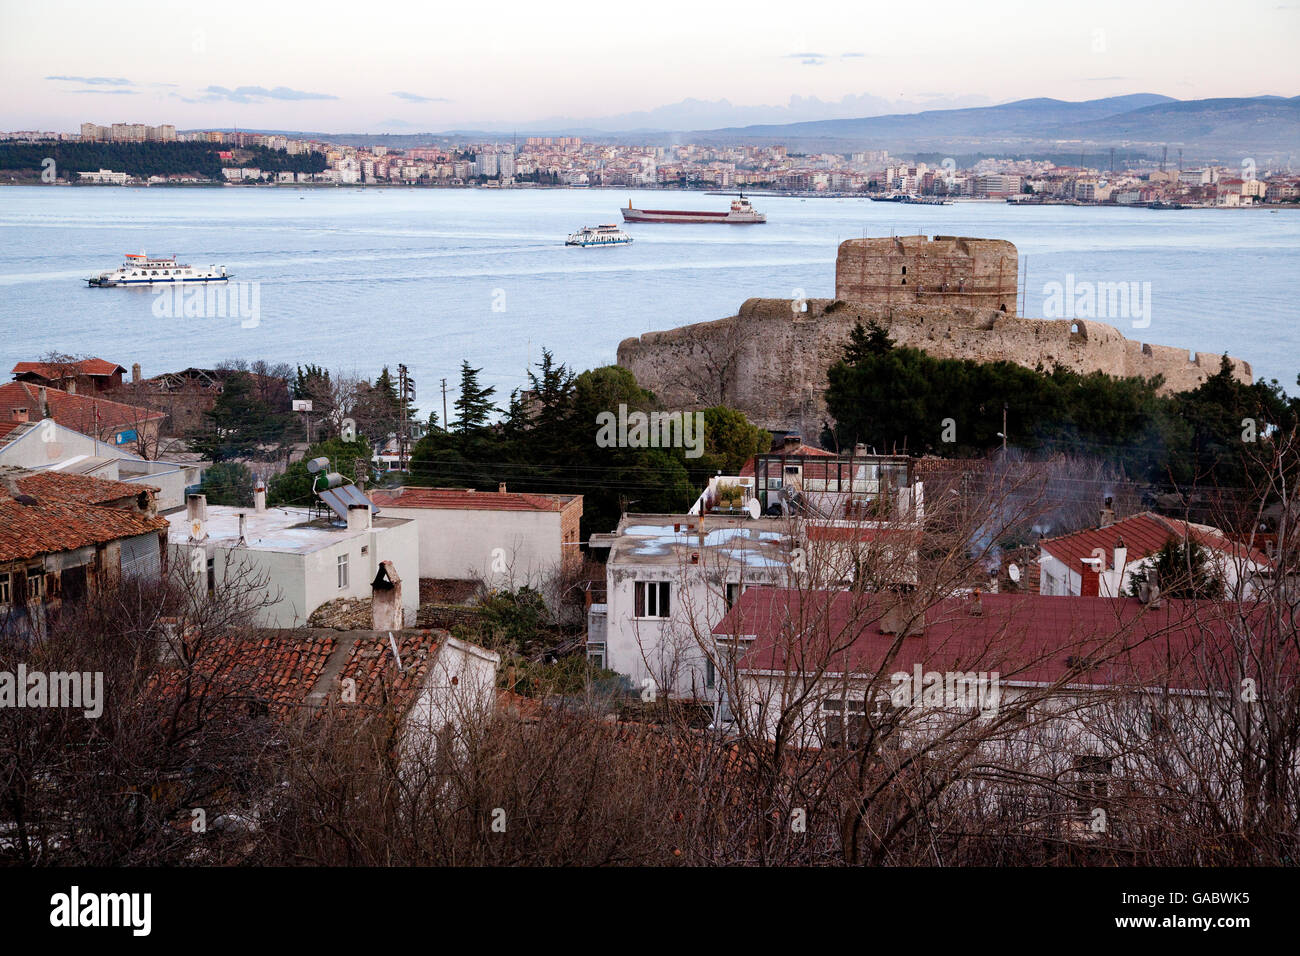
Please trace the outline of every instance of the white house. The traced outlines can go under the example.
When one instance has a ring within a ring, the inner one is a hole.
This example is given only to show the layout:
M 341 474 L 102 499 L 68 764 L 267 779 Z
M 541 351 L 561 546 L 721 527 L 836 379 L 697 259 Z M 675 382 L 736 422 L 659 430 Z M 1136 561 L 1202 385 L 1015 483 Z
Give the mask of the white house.
M 610 548 L 606 569 L 606 602 L 592 605 L 588 617 L 588 656 L 629 678 L 636 689 L 653 688 L 679 697 L 711 698 L 717 686 L 717 675 L 706 649 L 713 629 L 746 588 L 754 584 L 786 584 L 796 542 L 788 519 L 704 515 L 631 515 L 625 515 L 612 536 L 593 537 L 592 546 Z
M 207 506 L 203 495 L 190 495 L 186 511 L 170 514 L 169 546 L 173 562 L 211 590 L 243 573 L 264 579 L 273 603 L 261 612 L 261 624 L 273 627 L 301 627 L 316 608 L 333 598 L 370 598 L 383 561 L 389 561 L 404 584 L 401 600 L 405 625 L 413 626 L 418 608 L 419 527 L 412 520 L 384 515 L 373 516 L 368 506 L 350 507 L 346 526 L 334 519 L 318 517 L 306 508 L 265 508 L 264 492 L 258 491 L 256 507 Z
M 372 499 L 388 516 L 410 520 L 420 527 L 419 577 L 438 579 L 480 579 L 495 587 L 534 584 L 563 565 L 580 561 L 579 525 L 582 514 L 582 496 L 508 492 L 504 484 L 495 492 L 442 488 L 403 487 L 373 492 Z
M 1267 641 L 1268 607 L 1230 602 L 1069 598 L 1020 593 L 967 595 L 908 610 L 904 599 L 830 591 L 750 588 L 714 630 L 724 673 L 718 720 L 734 734 L 772 740 L 779 728 L 793 747 L 870 749 L 874 759 L 886 761 L 919 747 L 959 750 L 969 747 L 985 767 L 1006 769 L 1005 780 L 1059 779 L 1086 799 L 1079 809 L 1088 812 L 1124 775 L 1165 774 L 1180 760 L 1223 768 L 1222 757 L 1178 750 L 1202 743 L 1212 751 L 1226 738 L 1241 687 L 1236 650 L 1247 642 Z M 1172 747 L 1161 748 L 1162 732 L 1182 734 Z M 1162 752 L 1170 765 L 1156 766 L 1150 762 Z
M 1238 599 L 1250 598 L 1260 577 L 1271 573 L 1272 561 L 1259 550 L 1234 541 L 1217 528 L 1145 512 L 1101 527 L 1039 541 L 1040 594 L 1054 596 L 1121 597 L 1129 594 L 1134 573 L 1150 568 L 1162 547 L 1172 538 L 1178 542 L 1195 541 L 1206 554 L 1208 570 L 1224 584 L 1225 596 Z

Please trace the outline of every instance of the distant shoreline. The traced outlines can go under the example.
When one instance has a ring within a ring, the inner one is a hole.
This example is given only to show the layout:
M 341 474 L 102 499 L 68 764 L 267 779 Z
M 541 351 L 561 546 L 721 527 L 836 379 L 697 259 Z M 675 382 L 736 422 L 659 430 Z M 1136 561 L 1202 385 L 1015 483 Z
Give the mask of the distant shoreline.
M 180 183 L 46 183 L 27 181 L 12 181 L 0 186 L 109 189 L 251 189 L 368 190 L 468 190 L 494 192 L 535 191 L 578 191 L 625 192 L 630 191 L 692 193 L 715 196 L 733 195 L 742 192 L 753 197 L 815 199 L 852 199 L 869 200 L 882 197 L 872 194 L 832 192 L 798 192 L 767 190 L 665 187 L 614 185 L 571 186 L 559 185 L 520 184 L 509 186 L 485 186 L 473 184 L 395 183 L 230 183 L 208 182 Z M 954 204 L 972 204 L 1034 207 L 1053 206 L 1108 209 L 1152 209 L 1146 204 L 1091 203 L 1068 200 L 1053 200 L 1008 202 L 1004 199 L 965 197 L 944 197 Z M 1157 208 L 1151 210 L 1172 212 L 1196 210 L 1233 211 L 1272 211 L 1300 209 L 1300 203 L 1242 205 L 1238 206 L 1184 204 L 1177 208 Z

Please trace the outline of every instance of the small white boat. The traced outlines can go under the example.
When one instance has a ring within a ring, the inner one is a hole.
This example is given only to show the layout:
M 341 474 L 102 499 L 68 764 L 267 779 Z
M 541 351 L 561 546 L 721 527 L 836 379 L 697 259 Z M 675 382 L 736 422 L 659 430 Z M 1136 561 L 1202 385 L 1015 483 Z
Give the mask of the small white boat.
M 113 272 L 106 272 L 86 280 L 91 287 L 111 287 L 135 285 L 147 285 L 159 283 L 226 282 L 231 276 L 223 266 L 210 266 L 205 270 L 176 262 L 176 257 L 151 257 L 142 252 L 137 254 L 125 254 L 125 263 Z
M 586 247 L 630 244 L 634 239 L 613 224 L 603 224 L 593 227 L 585 227 L 567 238 L 565 245 Z

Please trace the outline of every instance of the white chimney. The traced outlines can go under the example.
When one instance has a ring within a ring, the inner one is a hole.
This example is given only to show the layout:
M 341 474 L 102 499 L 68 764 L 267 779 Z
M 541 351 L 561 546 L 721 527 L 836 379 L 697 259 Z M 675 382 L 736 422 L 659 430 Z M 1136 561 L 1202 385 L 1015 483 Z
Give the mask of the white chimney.
M 1116 542 L 1113 553 L 1113 569 L 1121 574 L 1121 578 L 1126 565 L 1127 557 L 1127 549 L 1121 536 Z
M 206 496 L 202 494 L 187 495 L 187 518 L 189 526 L 191 540 L 202 540 L 207 537 L 206 530 L 207 515 L 206 510 Z
M 350 504 L 348 508 L 348 518 L 347 527 L 349 531 L 362 531 L 371 529 L 371 510 L 369 504 Z
M 246 546 L 246 540 L 245 536 L 246 526 L 246 515 L 243 511 L 238 514 L 238 546 Z
M 256 513 L 261 513 L 266 511 L 266 486 L 262 478 L 256 478 L 254 490 L 254 509 Z

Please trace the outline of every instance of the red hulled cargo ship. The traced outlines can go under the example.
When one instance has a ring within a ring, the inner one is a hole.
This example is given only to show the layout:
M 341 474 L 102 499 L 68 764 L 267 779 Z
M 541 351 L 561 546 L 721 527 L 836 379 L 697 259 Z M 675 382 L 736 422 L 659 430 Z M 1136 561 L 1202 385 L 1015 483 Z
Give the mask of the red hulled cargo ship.
M 766 216 L 755 211 L 749 201 L 742 194 L 732 201 L 728 212 L 655 210 L 633 208 L 630 199 L 628 206 L 621 211 L 625 222 L 698 223 L 748 224 L 765 223 Z

